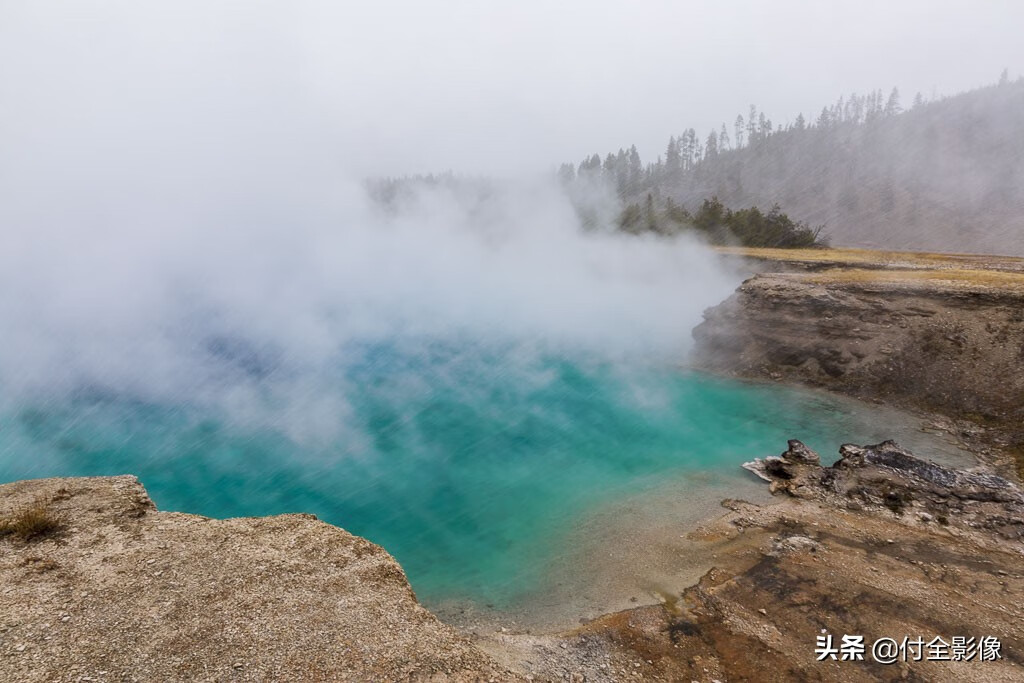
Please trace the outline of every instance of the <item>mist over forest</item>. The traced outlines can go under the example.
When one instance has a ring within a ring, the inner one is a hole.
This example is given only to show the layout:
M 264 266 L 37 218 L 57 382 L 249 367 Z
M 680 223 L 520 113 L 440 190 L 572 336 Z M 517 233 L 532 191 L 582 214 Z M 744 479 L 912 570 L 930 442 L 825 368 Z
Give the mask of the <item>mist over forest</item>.
M 559 177 L 572 192 L 602 184 L 612 188 L 622 203 L 618 224 L 628 231 L 671 232 L 708 223 L 707 202 L 715 198 L 728 210 L 779 207 L 798 229 L 819 231 L 833 246 L 1024 254 L 1024 77 L 1012 81 L 1005 70 L 996 84 L 947 97 L 925 99 L 919 92 L 906 104 L 898 89 L 843 96 L 811 118 L 801 115 L 785 125 L 777 125 L 755 106 L 702 137 L 692 127 L 669 138 L 664 155 L 644 164 L 635 146 L 560 166 Z M 806 239 L 794 244 L 745 242 L 751 246 L 806 246 Z

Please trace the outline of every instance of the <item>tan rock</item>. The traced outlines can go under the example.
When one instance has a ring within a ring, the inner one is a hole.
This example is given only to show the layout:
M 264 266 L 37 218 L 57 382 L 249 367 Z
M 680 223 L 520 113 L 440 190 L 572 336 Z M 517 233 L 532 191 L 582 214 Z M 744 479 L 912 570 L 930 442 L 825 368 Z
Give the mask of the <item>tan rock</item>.
M 306 514 L 220 520 L 158 510 L 134 476 L 23 481 L 0 486 L 0 516 L 39 502 L 62 523 L 57 533 L 25 541 L 8 534 L 0 543 L 0 621 L 9 629 L 0 636 L 0 680 L 25 682 L 85 679 L 127 681 L 300 680 L 305 681 L 384 680 L 518 680 L 418 604 L 401 568 L 384 549 Z

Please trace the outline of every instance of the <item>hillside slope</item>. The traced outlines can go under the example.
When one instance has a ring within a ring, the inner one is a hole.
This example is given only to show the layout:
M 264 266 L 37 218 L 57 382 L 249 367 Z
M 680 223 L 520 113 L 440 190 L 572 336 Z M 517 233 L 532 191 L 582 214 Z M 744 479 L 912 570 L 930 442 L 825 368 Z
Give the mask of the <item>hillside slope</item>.
M 849 123 L 776 133 L 748 147 L 705 160 L 688 173 L 666 178 L 659 186 L 661 193 L 689 205 L 714 194 L 731 206 L 781 204 L 789 215 L 812 224 L 824 224 L 834 245 L 927 250 L 1024 254 L 1024 80 L 1004 85 L 985 88 L 920 106 L 898 115 L 864 123 Z
M 775 127 L 761 113 L 755 126 L 753 106 L 744 129 L 742 116 L 737 118 L 733 145 L 725 128 L 711 133 L 703 143 L 691 128 L 680 138 L 671 137 L 665 159 L 643 165 L 634 147 L 602 159 L 596 154 L 576 167 L 564 164 L 560 172 L 563 181 L 583 180 L 585 185 L 596 179 L 615 187 L 625 206 L 683 207 L 694 212 L 706 198 L 717 197 L 731 210 L 755 206 L 766 210 L 777 203 L 793 220 L 824 228 L 824 233 L 834 246 L 1024 255 L 1024 78 L 929 102 L 919 101 L 903 112 L 895 89 L 886 105 L 880 91 L 865 97 L 855 95 L 824 108 L 816 120 Z

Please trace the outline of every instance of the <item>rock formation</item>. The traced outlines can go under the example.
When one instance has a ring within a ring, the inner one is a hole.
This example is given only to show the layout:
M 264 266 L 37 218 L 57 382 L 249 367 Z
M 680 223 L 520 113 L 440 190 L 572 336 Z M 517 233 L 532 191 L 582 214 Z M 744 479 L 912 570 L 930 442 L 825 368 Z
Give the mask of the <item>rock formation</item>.
M 784 493 L 799 498 L 816 500 L 853 510 L 872 509 L 876 511 L 887 509 L 896 515 L 912 517 L 927 523 L 934 522 L 945 527 L 988 530 L 1008 541 L 1024 544 L 1024 491 L 1006 479 L 984 471 L 974 472 L 949 468 L 916 457 L 892 441 L 862 447 L 846 443 L 840 449 L 840 459 L 829 467 L 823 467 L 817 454 L 798 440 L 790 440 L 788 449 L 780 455 L 747 463 L 743 466 L 769 482 L 773 493 Z
M 860 398 L 918 410 L 966 422 L 965 431 L 983 433 L 982 446 L 1019 459 L 1020 471 L 1024 474 L 1024 311 L 1024 262 L 1006 261 L 989 271 L 974 263 L 963 269 L 956 264 L 941 268 L 902 267 L 891 270 L 886 264 L 857 263 L 853 270 L 841 263 L 817 264 L 825 269 L 807 272 L 807 265 L 798 261 L 791 264 L 802 272 L 761 273 L 745 281 L 730 299 L 706 312 L 704 322 L 695 329 L 697 365 L 711 371 L 744 377 L 780 380 L 827 388 Z M 788 265 L 782 256 L 765 266 L 776 269 Z
M 39 534 L 9 530 L 0 540 L 0 681 L 273 681 L 518 680 L 419 605 L 401 568 L 384 549 L 306 514 L 222 520 L 156 510 L 140 483 L 132 476 L 24 481 L 0 486 L 0 513 L 7 521 L 33 509 L 53 522 Z
M 580 629 L 593 649 L 633 652 L 651 662 L 659 680 L 798 681 L 880 681 L 907 680 L 1020 681 L 1024 673 L 1024 625 L 1019 604 L 1024 595 L 1024 496 L 1019 486 L 989 473 L 953 470 L 922 460 L 891 442 L 865 447 L 846 445 L 837 463 L 823 468 L 816 453 L 794 440 L 782 455 L 748 463 L 749 469 L 771 482 L 780 503 L 761 507 L 741 501 L 725 501 L 731 513 L 696 532 L 702 539 L 717 539 L 716 566 L 694 586 L 660 604 L 605 616 Z M 816 639 L 826 633 L 839 642 L 843 635 L 863 636 L 869 647 L 878 638 L 941 639 L 996 637 L 1001 644 L 999 660 L 946 661 L 906 660 L 884 665 L 868 656 L 862 661 L 817 660 L 814 651 Z

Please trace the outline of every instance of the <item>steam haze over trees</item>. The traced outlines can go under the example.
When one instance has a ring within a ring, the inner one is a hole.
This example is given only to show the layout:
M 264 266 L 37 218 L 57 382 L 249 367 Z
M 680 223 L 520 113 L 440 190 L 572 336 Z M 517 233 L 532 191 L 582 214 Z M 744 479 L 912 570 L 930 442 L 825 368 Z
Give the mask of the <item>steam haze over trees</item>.
M 731 137 L 726 123 L 702 136 L 692 127 L 670 137 L 663 156 L 643 164 L 635 146 L 559 167 L 559 178 L 567 185 L 600 182 L 614 188 L 624 206 L 619 222 L 629 232 L 676 230 L 676 226 L 707 226 L 709 217 L 735 208 L 779 206 L 800 223 L 823 227 L 834 245 L 945 251 L 983 251 L 1024 254 L 1024 79 L 1011 80 L 1005 70 L 995 85 L 930 101 L 917 92 L 905 110 L 899 89 L 848 95 L 821 109 L 812 120 L 800 113 L 791 123 L 776 124 L 754 105 L 734 119 Z M 807 238 L 793 240 L 788 231 L 770 241 L 738 234 L 740 242 L 753 246 L 807 246 Z
M 630 205 L 672 215 L 680 207 L 693 214 L 714 197 L 734 212 L 755 207 L 766 217 L 776 203 L 794 223 L 824 227 L 834 243 L 1019 252 L 1015 188 L 1020 188 L 1019 77 L 1024 63 L 1024 4 L 990 0 L 878 2 L 628 2 L 568 0 L 558 4 L 508 1 L 419 3 L 403 0 L 343 5 L 316 0 L 259 3 L 15 2 L 0 2 L 0 220 L 12 225 L 48 213 L 77 217 L 90 235 L 119 222 L 134 228 L 170 218 L 183 204 L 252 206 L 251 198 L 286 197 L 302 208 L 316 203 L 304 194 L 328 194 L 365 178 L 444 171 L 503 179 L 542 174 L 561 161 L 572 160 L 575 175 L 585 153 L 587 173 L 615 164 L 613 191 L 641 187 L 620 206 L 597 207 L 613 224 Z M 1004 85 L 941 101 L 939 97 L 991 82 L 1005 66 L 1010 70 Z M 663 168 L 656 183 L 642 177 L 660 154 Z M 840 93 L 867 94 L 832 111 Z M 899 86 L 898 97 L 872 90 L 882 84 Z

